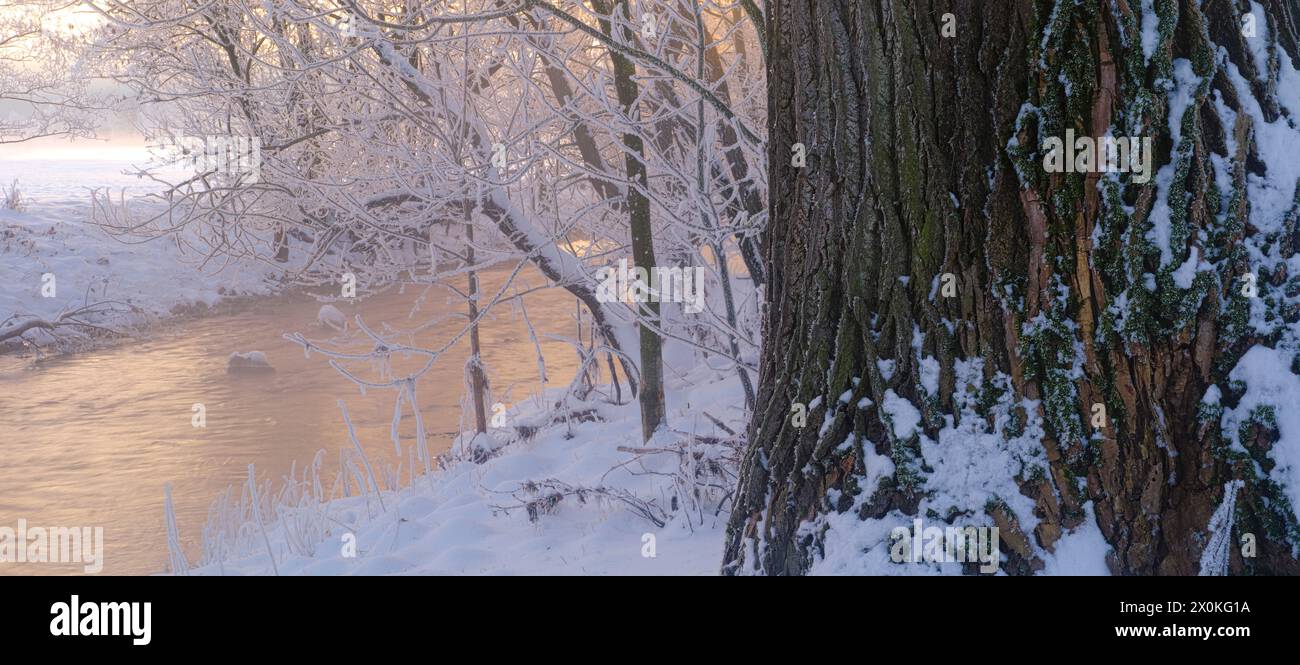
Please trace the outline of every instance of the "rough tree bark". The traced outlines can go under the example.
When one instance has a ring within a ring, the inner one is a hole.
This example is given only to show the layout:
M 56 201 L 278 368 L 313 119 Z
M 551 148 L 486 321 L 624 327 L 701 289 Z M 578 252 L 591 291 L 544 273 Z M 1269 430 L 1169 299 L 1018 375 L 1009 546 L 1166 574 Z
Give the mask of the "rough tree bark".
M 1228 375 L 1252 345 L 1285 346 L 1285 330 L 1300 317 L 1284 262 L 1259 259 L 1297 252 L 1296 210 L 1268 233 L 1253 225 L 1247 175 L 1263 178 L 1283 166 L 1260 161 L 1251 107 L 1257 101 L 1267 123 L 1295 116 L 1278 101 L 1276 62 L 1257 68 L 1250 43 L 1267 32 L 1271 57 L 1296 61 L 1297 3 L 1265 0 L 1257 38 L 1242 33 L 1249 4 L 1230 0 L 987 0 L 951 2 L 875 0 L 773 0 L 767 5 L 770 219 L 763 241 L 769 276 L 760 385 L 724 556 L 724 573 L 804 574 L 823 551 L 826 515 L 855 509 L 864 520 L 898 512 L 911 516 L 930 489 L 919 443 L 965 417 L 964 392 L 978 392 L 980 404 L 1005 398 L 989 387 L 1008 385 L 1018 408 L 1010 424 L 978 411 L 988 431 L 1010 437 L 1030 419 L 1042 421 L 1041 456 L 1008 474 L 1032 504 L 1033 529 L 998 496 L 977 517 L 1000 526 L 1007 573 L 1034 573 L 1060 537 L 1088 520 L 1087 501 L 1111 550 L 1106 563 L 1116 574 L 1197 574 L 1209 523 L 1229 481 L 1241 480 L 1233 542 L 1247 532 L 1258 537 L 1258 556 L 1247 560 L 1232 546 L 1228 572 L 1297 572 L 1295 514 L 1267 473 L 1278 431 L 1267 413 L 1230 433 L 1219 418 L 1242 394 Z M 1144 185 L 1125 175 L 1046 173 L 1041 145 L 1071 129 L 1079 136 L 1153 137 L 1152 180 Z M 909 436 L 882 406 L 901 397 L 923 415 L 917 432 Z M 865 492 L 870 452 L 892 459 L 892 473 Z M 981 363 L 982 386 L 957 379 L 974 358 Z M 1269 334 L 1245 320 L 1250 308 L 1277 324 Z M 1240 286 L 1249 274 L 1262 286 L 1253 304 Z M 793 404 L 807 407 L 807 427 L 797 427 L 789 416 Z M 806 167 L 792 166 L 792 145 L 806 147 Z M 922 357 L 938 362 L 938 380 L 924 380 L 929 369 Z M 1173 275 L 1191 256 L 1194 278 Z M 1101 428 L 1092 426 L 1095 404 L 1105 405 Z M 1177 93 L 1191 101 L 1171 120 Z M 1142 4 L 1154 13 L 1143 35 Z M 1154 175 L 1169 166 L 1163 186 Z M 1289 197 L 1295 183 L 1278 183 Z

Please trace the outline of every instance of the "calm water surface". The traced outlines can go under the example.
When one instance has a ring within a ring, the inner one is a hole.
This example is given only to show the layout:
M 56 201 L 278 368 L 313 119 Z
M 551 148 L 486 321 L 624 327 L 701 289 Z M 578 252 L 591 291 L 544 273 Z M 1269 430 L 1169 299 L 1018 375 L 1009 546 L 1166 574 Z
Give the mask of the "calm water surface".
M 364 396 L 316 353 L 310 357 L 281 335 L 295 331 L 323 341 L 339 334 L 316 323 L 320 303 L 306 296 L 260 300 L 231 313 L 163 325 L 146 340 L 37 362 L 0 358 L 0 526 L 15 527 L 21 517 L 31 526 L 104 527 L 105 574 L 144 574 L 164 571 L 167 556 L 163 509 L 163 485 L 172 482 L 177 522 L 191 560 L 210 504 L 225 487 L 245 481 L 248 464 L 255 464 L 259 478 L 279 479 L 296 465 L 308 465 L 318 450 L 326 450 L 324 481 L 333 480 L 341 448 L 351 447 L 336 401 L 344 399 L 375 472 L 407 462 L 405 448 L 415 444 L 413 419 L 407 406 L 400 461 L 390 437 L 394 392 L 370 389 Z M 408 285 L 403 293 L 396 290 L 355 303 L 335 303 L 349 318 L 360 313 L 370 326 L 409 330 L 426 321 L 443 320 L 411 338 L 420 345 L 439 348 L 464 324 L 464 307 L 443 289 Z M 519 313 L 502 304 L 482 327 L 483 353 L 497 401 L 510 405 L 537 392 L 539 382 L 535 348 Z M 455 431 L 473 426 L 461 407 L 468 342 L 463 340 L 442 357 L 416 387 L 434 455 L 449 449 Z M 571 380 L 577 359 L 569 344 L 545 338 L 546 332 L 573 336 L 573 300 L 557 289 L 528 296 L 528 314 L 539 334 L 550 386 Z M 264 351 L 276 372 L 251 375 L 228 374 L 226 368 L 230 353 Z M 81 573 L 81 565 L 0 564 L 0 575 Z M 206 407 L 206 428 L 192 427 L 192 406 L 198 402 Z M 507 274 L 484 275 L 484 290 L 492 294 Z M 367 363 L 352 366 L 368 378 L 375 375 Z M 523 280 L 536 287 L 542 280 L 536 275 Z

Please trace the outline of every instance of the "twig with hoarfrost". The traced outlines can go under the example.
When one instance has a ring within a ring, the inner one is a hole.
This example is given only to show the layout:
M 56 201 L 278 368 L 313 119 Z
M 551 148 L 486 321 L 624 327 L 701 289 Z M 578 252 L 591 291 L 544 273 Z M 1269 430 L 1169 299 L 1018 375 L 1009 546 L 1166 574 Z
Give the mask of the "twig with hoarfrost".
M 257 525 L 262 535 L 266 547 L 266 551 L 275 575 L 279 577 L 278 567 L 270 540 L 261 514 L 260 503 L 257 493 L 256 486 L 254 465 L 249 463 L 248 472 L 248 488 L 251 495 L 253 510 L 253 514 Z
M 361 459 L 367 474 L 370 490 L 374 492 L 378 499 L 382 512 L 387 512 L 383 499 L 382 493 L 376 481 L 372 466 L 368 458 L 358 440 L 355 430 L 344 402 L 340 399 L 338 401 L 350 439 Z
M 165 499 L 164 510 L 167 534 L 167 542 L 170 570 L 173 575 L 189 575 L 189 566 L 180 543 L 172 496 L 172 483 L 164 483 L 164 490 Z
M 494 505 L 494 509 L 507 514 L 513 510 L 525 510 L 531 522 L 536 522 L 544 515 L 552 512 L 565 498 L 574 498 L 584 505 L 590 498 L 602 499 L 625 505 L 635 514 L 661 529 L 667 522 L 667 515 L 655 502 L 638 497 L 624 489 L 613 487 L 581 487 L 554 478 L 545 480 L 524 482 L 517 490 L 508 493 L 518 501 L 512 504 Z

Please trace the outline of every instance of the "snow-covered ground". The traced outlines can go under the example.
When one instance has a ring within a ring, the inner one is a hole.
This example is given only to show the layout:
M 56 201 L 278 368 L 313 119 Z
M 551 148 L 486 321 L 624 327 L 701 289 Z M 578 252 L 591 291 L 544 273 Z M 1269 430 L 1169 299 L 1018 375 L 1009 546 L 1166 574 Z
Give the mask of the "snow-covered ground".
M 204 556 L 196 565 L 172 557 L 173 569 L 201 575 L 475 574 L 534 575 L 717 575 L 720 571 L 725 528 L 744 429 L 739 382 L 700 363 L 683 362 L 688 352 L 677 347 L 668 367 L 693 367 L 682 374 L 668 372 L 669 428 L 647 447 L 641 444 L 637 405 L 616 406 L 599 399 L 556 405 L 560 391 L 549 391 L 546 403 L 524 402 L 510 412 L 508 424 L 488 438 L 461 440 L 440 470 L 395 492 L 360 491 L 370 484 L 360 466 L 347 498 L 317 500 L 334 494 L 326 481 L 305 474 L 276 488 L 259 484 L 255 501 L 247 486 L 215 509 L 203 534 Z M 937 442 L 925 441 L 925 454 L 938 471 L 926 483 L 933 496 L 925 505 L 969 504 L 980 509 L 994 493 L 1023 499 L 1008 482 L 1029 441 L 1008 443 L 968 425 L 946 428 Z M 812 566 L 811 574 L 900 575 L 962 574 L 961 564 L 891 562 L 891 530 L 912 526 L 914 518 L 894 511 L 880 519 L 863 520 L 851 510 L 826 516 L 826 553 Z M 1106 545 L 1088 503 L 1086 519 L 1048 550 L 1033 546 L 1047 575 L 1106 575 Z M 889 459 L 876 456 L 866 462 L 874 478 L 893 472 Z M 194 538 L 195 525 L 182 525 L 175 542 Z M 739 436 L 724 431 L 709 416 L 715 417 Z M 588 411 L 597 418 L 563 418 Z
M 21 212 L 0 207 L 0 326 L 13 315 L 50 318 L 88 303 L 107 300 L 119 301 L 139 310 L 131 314 L 91 320 L 113 328 L 141 323 L 198 304 L 210 306 L 227 295 L 268 293 L 275 287 L 266 266 L 239 265 L 219 271 L 198 268 L 203 257 L 186 254 L 177 243 L 166 238 L 130 244 L 114 238 L 90 221 L 91 189 L 109 187 L 116 197 L 124 194 L 129 199 L 150 192 L 138 179 L 121 174 L 129 163 L 101 161 L 0 160 L 0 186 L 8 189 L 16 178 L 25 203 Z M 27 336 L 42 343 L 50 340 L 42 331 L 32 331 Z M 75 328 L 60 331 L 64 337 L 81 335 Z
M 736 397 L 742 394 L 735 376 L 723 377 L 701 364 L 669 383 L 669 428 L 643 449 L 636 404 L 614 405 L 604 400 L 571 401 L 559 410 L 553 401 L 561 391 L 548 391 L 548 403 L 527 402 L 518 406 L 490 440 L 457 447 L 441 469 L 396 492 L 370 493 L 353 496 L 315 504 L 298 489 L 283 490 L 275 502 L 260 496 L 265 532 L 244 504 L 219 515 L 206 532 L 207 562 L 188 571 L 194 574 L 529 574 L 713 575 L 719 573 L 737 440 L 702 415 L 707 411 L 736 431 L 743 431 Z M 595 414 L 575 418 L 566 424 L 564 414 Z M 182 527 L 180 537 L 193 536 L 194 528 Z M 275 561 L 266 557 L 268 541 Z M 529 437 L 519 433 L 537 427 Z
M 975 387 L 986 381 L 981 360 L 957 361 L 957 400 L 962 416 L 958 423 L 951 415 L 935 440 L 918 429 L 923 417 L 912 404 L 889 391 L 883 407 L 899 440 L 916 435 L 928 470 L 923 477 L 924 496 L 913 517 L 894 509 L 879 518 L 861 518 L 859 509 L 871 502 L 883 479 L 895 474 L 895 462 L 865 446 L 867 475 L 852 510 L 826 514 L 803 528 L 811 534 L 823 531 L 824 555 L 814 563 L 809 573 L 824 575 L 963 575 L 961 559 L 926 556 L 922 550 L 910 544 L 913 539 L 895 537 L 896 529 L 912 532 L 918 518 L 923 529 L 955 527 L 995 528 L 985 506 L 996 501 L 1018 517 L 1020 530 L 1029 534 L 1038 524 L 1033 501 L 1021 494 L 1016 476 L 1028 477 L 1045 466 L 1042 420 L 1034 415 L 1019 436 L 1003 436 L 1014 409 L 1022 405 L 1026 413 L 1035 414 L 1038 406 L 1031 400 L 1016 402 L 1004 396 L 992 409 L 992 426 L 976 413 Z M 1042 564 L 1040 575 L 1109 575 L 1105 558 L 1110 549 L 1097 526 L 1090 503 L 1085 505 L 1086 519 L 1046 549 L 1030 536 L 1022 541 Z M 997 373 L 992 383 L 1011 396 L 1010 377 Z M 915 549 L 915 560 L 896 561 L 894 557 Z M 935 515 L 963 515 L 950 524 Z M 999 541 L 1007 540 L 1009 534 L 1001 533 Z

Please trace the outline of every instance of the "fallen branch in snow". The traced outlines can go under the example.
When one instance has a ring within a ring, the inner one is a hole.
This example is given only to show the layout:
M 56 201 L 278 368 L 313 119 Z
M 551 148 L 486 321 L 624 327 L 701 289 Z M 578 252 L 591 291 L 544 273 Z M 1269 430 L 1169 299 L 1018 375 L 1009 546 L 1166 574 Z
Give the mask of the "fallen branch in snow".
M 671 513 L 683 510 L 693 518 L 687 522 L 693 529 L 696 524 L 704 524 L 706 506 L 716 518 L 732 498 L 743 440 L 734 435 L 730 438 L 702 437 L 692 433 L 682 433 L 685 438 L 668 446 L 654 447 L 640 447 L 620 446 L 616 450 L 632 454 L 632 458 L 611 468 L 602 478 L 619 469 L 635 475 L 652 475 L 670 477 L 673 482 L 672 496 L 669 500 Z M 655 471 L 644 465 L 645 457 L 670 453 L 678 458 L 678 466 L 674 472 Z
M 573 497 L 583 504 L 592 496 L 622 503 L 631 509 L 633 513 L 647 520 L 660 529 L 667 523 L 667 517 L 663 510 L 653 501 L 642 499 L 621 488 L 575 486 L 556 479 L 547 479 L 540 481 L 527 481 L 511 494 L 519 503 L 503 506 L 493 506 L 493 508 L 507 514 L 512 510 L 523 509 L 527 511 L 530 522 L 537 522 L 542 515 L 551 513 L 564 498 Z
M 73 327 L 99 331 L 112 335 L 123 335 L 121 331 L 86 321 L 83 317 L 115 313 L 122 313 L 139 311 L 134 306 L 116 301 L 102 301 L 96 303 L 65 311 L 51 319 L 47 319 L 30 315 L 14 314 L 0 324 L 0 343 L 19 337 L 33 330 L 42 330 L 53 333 L 62 328 Z
M 736 436 L 737 432 L 717 418 L 707 412 L 702 412 L 705 417 L 707 418 L 719 428 L 731 436 Z

